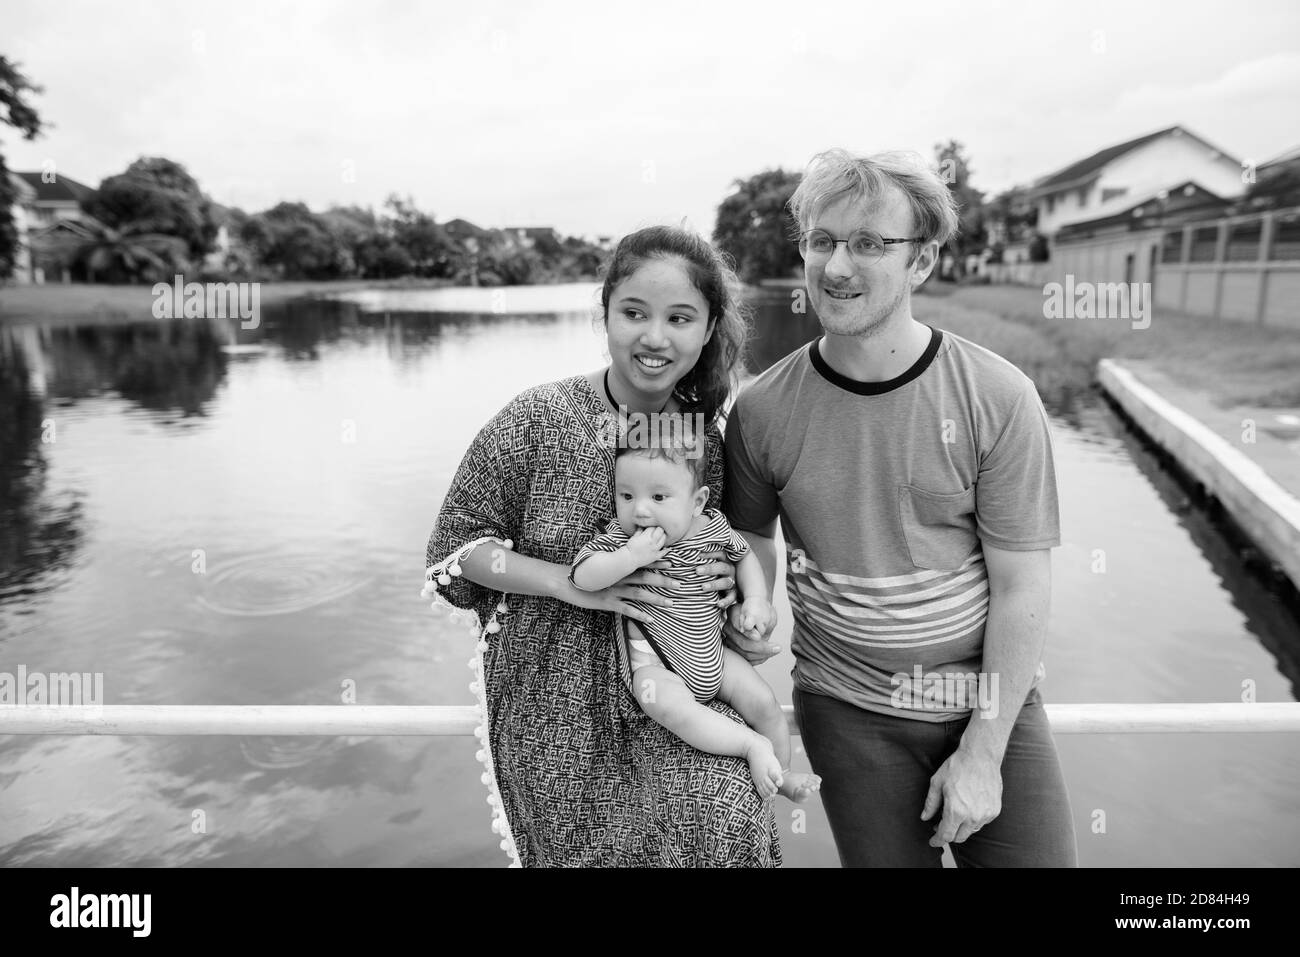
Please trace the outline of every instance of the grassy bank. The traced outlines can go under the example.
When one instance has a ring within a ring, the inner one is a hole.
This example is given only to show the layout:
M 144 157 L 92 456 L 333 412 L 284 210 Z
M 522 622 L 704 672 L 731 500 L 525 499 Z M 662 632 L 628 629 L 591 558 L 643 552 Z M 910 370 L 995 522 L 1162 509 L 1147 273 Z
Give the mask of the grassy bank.
M 959 286 L 931 283 L 913 302 L 917 317 L 980 343 L 1011 360 L 1034 379 L 1044 394 L 1068 402 L 1072 394 L 1088 391 L 1098 360 L 1105 357 L 1148 359 L 1175 380 L 1207 393 L 1221 405 L 1300 406 L 1300 331 L 1156 311 L 1148 329 L 1133 329 L 1129 321 L 1110 319 L 1045 319 L 1042 292 L 1038 288 L 1011 286 Z M 0 323 L 37 321 L 52 326 L 152 319 L 151 286 L 51 285 L 0 287 Z M 261 288 L 261 305 L 358 289 L 432 289 L 450 285 L 438 280 L 348 280 L 321 282 L 265 282 Z M 784 290 L 749 289 L 757 297 L 786 297 Z
M 152 319 L 152 286 L 73 284 L 47 284 L 43 285 L 11 286 L 0 288 L 0 323 L 35 321 L 50 325 L 73 325 L 89 323 L 126 322 Z M 445 280 L 357 280 L 262 282 L 260 290 L 260 303 L 264 306 L 295 298 L 359 289 L 425 289 L 444 288 L 452 284 Z
M 1209 394 L 1218 405 L 1300 406 L 1300 329 L 1289 329 L 1154 310 L 1149 328 L 1133 329 L 1129 321 L 1114 319 L 1048 319 L 1043 316 L 1044 295 L 1039 288 L 1011 286 L 963 286 L 945 298 L 920 296 L 913 302 L 916 317 L 979 343 L 1009 359 L 1031 376 L 1045 395 L 1068 393 L 1091 381 L 1097 360 L 1107 357 L 1148 360 L 1176 381 Z

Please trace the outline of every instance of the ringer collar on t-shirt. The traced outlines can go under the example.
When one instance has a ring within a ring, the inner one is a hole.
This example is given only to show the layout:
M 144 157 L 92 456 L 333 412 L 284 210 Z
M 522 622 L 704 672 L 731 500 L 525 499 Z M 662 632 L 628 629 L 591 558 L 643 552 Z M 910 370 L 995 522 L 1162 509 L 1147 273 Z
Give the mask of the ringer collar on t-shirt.
M 832 369 L 820 354 L 818 346 L 823 337 L 814 340 L 809 347 L 809 357 L 816 371 L 831 384 L 850 392 L 861 395 L 881 395 L 899 388 L 920 376 L 930 365 L 939 349 L 942 341 L 942 331 L 927 325 L 931 330 L 931 339 L 925 351 L 905 372 L 890 380 L 867 382 L 854 380 Z

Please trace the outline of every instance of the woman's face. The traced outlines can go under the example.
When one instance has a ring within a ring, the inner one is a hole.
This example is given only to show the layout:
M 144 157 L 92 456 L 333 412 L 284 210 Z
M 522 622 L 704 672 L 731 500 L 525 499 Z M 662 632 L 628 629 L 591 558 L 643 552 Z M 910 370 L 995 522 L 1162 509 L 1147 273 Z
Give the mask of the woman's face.
M 606 313 L 607 346 L 611 359 L 610 382 L 615 398 L 633 408 L 638 405 L 645 407 L 639 411 L 658 411 L 669 399 L 678 381 L 694 367 L 713 331 L 706 300 L 690 280 L 682 263 L 676 259 L 648 261 L 614 287 Z

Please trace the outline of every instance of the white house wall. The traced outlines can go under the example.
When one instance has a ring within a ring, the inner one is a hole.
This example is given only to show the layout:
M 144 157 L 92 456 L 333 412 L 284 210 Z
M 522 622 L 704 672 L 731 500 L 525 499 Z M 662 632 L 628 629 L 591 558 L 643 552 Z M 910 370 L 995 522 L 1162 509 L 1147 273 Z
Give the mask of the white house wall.
M 1056 195 L 1052 212 L 1047 211 L 1047 197 L 1038 199 L 1039 231 L 1051 237 L 1064 224 L 1102 218 L 1131 207 L 1134 202 L 1161 189 L 1192 179 L 1216 195 L 1228 199 L 1241 195 L 1245 188 L 1242 178 L 1243 169 L 1237 162 L 1213 150 L 1188 134 L 1169 134 L 1130 151 L 1103 167 L 1100 178 L 1086 187 L 1078 187 Z M 1100 201 L 1104 189 L 1126 188 L 1127 192 L 1104 203 Z M 1083 201 L 1079 197 L 1080 191 L 1086 189 Z
M 1236 198 L 1244 192 L 1245 185 L 1242 180 L 1243 168 L 1231 158 L 1217 153 L 1193 137 L 1185 135 L 1163 137 L 1120 157 L 1105 167 L 1099 186 L 1106 188 L 1129 186 L 1128 195 L 1110 200 L 1097 216 L 1104 216 L 1131 206 L 1134 201 L 1161 189 L 1191 180 L 1223 199 Z

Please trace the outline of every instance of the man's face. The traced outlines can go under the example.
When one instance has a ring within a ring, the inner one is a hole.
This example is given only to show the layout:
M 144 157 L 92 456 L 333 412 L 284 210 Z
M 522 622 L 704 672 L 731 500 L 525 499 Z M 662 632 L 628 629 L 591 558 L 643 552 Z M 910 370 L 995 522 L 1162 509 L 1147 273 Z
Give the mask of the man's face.
M 860 266 L 851 255 L 847 243 L 837 243 L 830 258 L 819 262 L 805 258 L 805 277 L 811 301 L 824 328 L 830 334 L 869 337 L 884 332 L 892 321 L 904 321 L 910 314 L 910 291 L 930 272 L 938 244 L 928 243 L 911 266 L 907 265 L 918 244 L 906 243 L 886 245 L 880 261 L 868 266 Z M 806 228 L 824 230 L 835 239 L 847 239 L 856 229 L 867 228 L 886 238 L 914 238 L 913 216 L 903 192 L 891 185 L 885 192 L 869 201 L 846 197 L 821 209 Z

